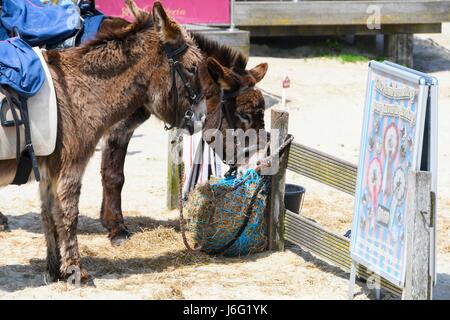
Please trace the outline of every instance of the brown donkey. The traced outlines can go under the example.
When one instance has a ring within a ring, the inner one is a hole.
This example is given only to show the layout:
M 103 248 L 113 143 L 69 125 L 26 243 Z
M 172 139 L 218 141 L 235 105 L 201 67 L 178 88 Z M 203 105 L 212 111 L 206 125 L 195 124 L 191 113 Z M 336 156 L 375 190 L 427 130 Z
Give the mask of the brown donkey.
M 264 129 L 264 115 L 265 105 L 262 93 L 258 90 L 253 88 L 255 84 L 263 79 L 267 71 L 267 64 L 261 64 L 250 70 L 246 71 L 247 58 L 241 53 L 228 47 L 219 44 L 215 41 L 209 40 L 200 35 L 194 34 L 193 39 L 204 56 L 209 57 L 207 67 L 209 72 L 206 73 L 204 69 L 200 69 L 202 84 L 207 100 L 207 115 L 203 129 L 220 128 L 225 139 L 226 135 L 225 130 L 229 128 L 229 124 L 225 121 L 220 125 L 221 120 L 220 98 L 222 89 L 225 93 L 238 93 L 226 106 L 230 111 L 231 116 L 235 129 L 241 129 L 246 130 L 250 128 L 257 130 Z M 103 189 L 103 198 L 101 212 L 101 220 L 103 225 L 108 231 L 112 244 L 119 245 L 131 235 L 124 222 L 121 204 L 121 193 L 125 181 L 124 166 L 128 146 L 135 129 L 147 120 L 153 112 L 145 108 L 139 108 L 135 113 L 120 122 L 108 130 L 104 138 L 105 142 L 103 149 L 101 170 Z M 142 13 L 131 1 L 127 1 L 133 14 L 138 17 Z M 115 18 L 108 18 L 102 28 L 109 24 L 126 23 Z M 173 126 L 177 124 L 168 122 Z
M 55 84 L 58 106 L 58 132 L 56 148 L 52 155 L 38 159 L 41 175 L 40 188 L 43 226 L 47 244 L 47 269 L 52 280 L 66 278 L 75 268 L 80 268 L 82 281 L 88 279 L 88 274 L 81 266 L 77 238 L 78 206 L 82 179 L 87 163 L 95 151 L 95 147 L 105 131 L 122 119 L 129 117 L 141 106 L 164 121 L 172 123 L 192 106 L 186 88 L 180 81 L 176 81 L 176 90 L 172 90 L 172 80 L 169 61 L 163 48 L 175 49 L 186 45 L 184 52 L 178 58 L 184 69 L 189 70 L 197 67 L 204 71 L 203 76 L 221 67 L 214 59 L 203 63 L 201 52 L 195 43 L 180 26 L 168 17 L 160 3 L 156 2 L 153 8 L 153 14 L 141 14 L 135 23 L 111 26 L 99 33 L 96 39 L 82 47 L 60 52 L 56 51 L 48 51 L 45 55 Z M 11 183 L 16 171 L 16 161 L 0 161 L 0 187 Z M 190 77 L 192 87 L 199 89 L 205 81 L 200 79 L 200 71 Z M 217 98 L 209 95 L 207 99 Z M 175 97 L 178 104 L 173 104 Z

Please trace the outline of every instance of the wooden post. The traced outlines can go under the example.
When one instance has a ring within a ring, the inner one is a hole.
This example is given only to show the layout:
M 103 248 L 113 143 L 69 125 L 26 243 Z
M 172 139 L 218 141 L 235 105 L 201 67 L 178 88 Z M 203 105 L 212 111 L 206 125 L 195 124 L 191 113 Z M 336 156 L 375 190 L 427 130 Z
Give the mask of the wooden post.
M 433 220 L 431 206 L 431 172 L 411 172 L 408 181 L 408 192 L 409 198 L 408 209 L 411 214 L 407 217 L 407 248 L 406 259 L 407 263 L 405 287 L 403 293 L 403 299 L 408 300 L 426 300 L 432 298 L 432 279 L 430 275 L 430 256 L 431 234 L 433 229 L 432 222 Z
M 356 277 L 357 265 L 356 261 L 352 260 L 350 274 L 349 286 L 348 297 L 349 300 L 353 300 L 354 298 L 354 289 L 356 281 Z
M 167 179 L 167 209 L 172 210 L 178 208 L 178 201 L 179 179 L 179 173 L 180 167 L 177 161 L 175 161 L 174 156 L 178 150 L 179 147 L 177 143 L 174 143 L 176 136 L 176 130 L 170 130 L 168 136 L 168 153 L 167 168 L 168 172 Z
M 269 250 L 284 250 L 284 222 L 285 208 L 284 204 L 285 178 L 289 150 L 287 147 L 279 160 L 279 167 L 277 173 L 273 175 L 271 180 L 270 203 L 268 207 L 269 235 Z M 279 147 L 285 140 L 288 134 L 289 113 L 287 111 L 275 110 L 272 109 L 271 114 L 271 130 L 279 130 L 279 135 L 272 135 L 271 147 L 271 151 Z M 278 138 L 278 141 L 274 141 L 272 138 Z
M 385 34 L 384 36 L 385 40 L 384 43 L 386 59 L 391 61 L 412 68 L 413 66 L 413 34 L 395 34 L 389 35 Z

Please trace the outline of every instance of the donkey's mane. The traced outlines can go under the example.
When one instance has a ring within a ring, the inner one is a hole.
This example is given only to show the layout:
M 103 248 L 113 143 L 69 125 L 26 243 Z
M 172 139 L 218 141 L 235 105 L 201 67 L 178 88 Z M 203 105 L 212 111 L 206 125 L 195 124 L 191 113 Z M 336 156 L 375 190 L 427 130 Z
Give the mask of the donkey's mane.
M 95 39 L 91 40 L 81 47 L 82 53 L 88 52 L 93 48 L 112 40 L 122 40 L 129 36 L 151 28 L 153 27 L 153 21 L 151 13 L 135 22 L 131 23 L 122 18 L 116 17 L 106 17 Z M 213 57 L 225 66 L 231 68 L 238 73 L 243 73 L 246 68 L 248 60 L 242 53 L 228 46 L 221 44 L 214 40 L 209 39 L 202 35 L 197 33 L 190 33 L 191 37 L 196 43 L 202 52 L 204 52 L 209 56 Z
M 209 56 L 213 57 L 226 67 L 233 68 L 234 71 L 238 73 L 243 73 L 246 68 L 248 60 L 242 53 L 228 46 L 220 44 L 217 41 L 206 38 L 205 36 L 197 33 L 191 33 L 191 36 L 197 44 L 201 51 L 206 53 Z
M 94 48 L 109 41 L 116 40 L 122 40 L 131 35 L 136 34 L 144 30 L 147 30 L 153 27 L 153 21 L 150 14 L 144 18 L 137 21 L 131 23 L 124 19 L 116 17 L 106 17 L 99 31 L 94 39 L 88 42 L 80 48 L 84 53 L 89 51 Z

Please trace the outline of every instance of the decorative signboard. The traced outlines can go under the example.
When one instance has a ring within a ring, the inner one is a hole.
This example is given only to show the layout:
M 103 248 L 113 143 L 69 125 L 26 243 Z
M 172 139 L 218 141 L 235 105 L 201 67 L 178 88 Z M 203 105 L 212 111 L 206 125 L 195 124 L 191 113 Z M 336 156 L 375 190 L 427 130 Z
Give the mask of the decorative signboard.
M 231 20 L 230 5 L 230 0 L 225 0 L 160 0 L 166 10 L 180 23 L 185 24 L 198 24 L 221 25 L 229 25 Z M 124 0 L 96 0 L 96 8 L 106 15 L 113 16 L 120 16 L 128 20 L 132 19 L 125 5 Z M 141 8 L 150 11 L 155 1 L 151 0 L 135 0 L 136 4 Z
M 359 163 L 351 242 L 351 258 L 398 286 L 404 286 L 406 263 L 406 224 L 408 213 L 408 176 L 410 171 L 432 171 L 434 189 L 436 176 L 436 121 L 435 117 L 437 105 L 431 98 L 431 93 L 437 88 L 435 79 L 415 71 L 390 63 L 382 63 L 371 61 L 369 70 Z

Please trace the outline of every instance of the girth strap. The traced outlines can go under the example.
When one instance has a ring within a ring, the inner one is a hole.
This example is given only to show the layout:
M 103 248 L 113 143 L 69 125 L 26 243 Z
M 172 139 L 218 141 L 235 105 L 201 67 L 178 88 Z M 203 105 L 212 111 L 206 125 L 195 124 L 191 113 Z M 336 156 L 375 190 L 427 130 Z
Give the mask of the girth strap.
M 16 131 L 16 154 L 17 168 L 15 178 L 11 184 L 16 185 L 21 185 L 28 182 L 30 174 L 33 170 L 36 181 L 40 181 L 40 174 L 36 157 L 32 143 L 28 109 L 27 98 L 19 95 L 5 86 L 1 86 L 0 90 L 5 96 L 5 97 L 0 106 L 0 115 L 1 125 L 5 127 L 15 127 Z M 21 151 L 21 136 L 20 127 L 23 126 L 24 128 L 25 150 Z M 11 110 L 13 120 L 7 120 L 6 117 L 7 107 Z

